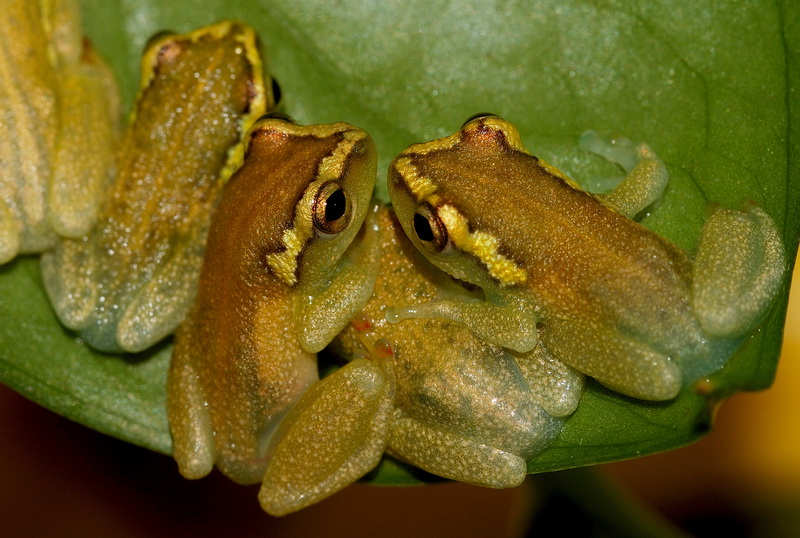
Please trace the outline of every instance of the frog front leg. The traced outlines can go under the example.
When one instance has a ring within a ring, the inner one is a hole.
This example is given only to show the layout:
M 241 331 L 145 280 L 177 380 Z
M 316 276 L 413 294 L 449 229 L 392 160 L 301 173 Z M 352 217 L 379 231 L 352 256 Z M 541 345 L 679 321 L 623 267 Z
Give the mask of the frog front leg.
M 715 337 L 733 337 L 745 335 L 758 324 L 781 285 L 786 264 L 782 242 L 777 229 L 768 214 L 758 207 L 753 206 L 743 211 L 720 209 L 706 221 L 702 230 L 693 266 L 692 297 L 692 306 L 703 330 Z
M 373 203 L 368 213 L 359 235 L 354 240 L 340 263 L 340 269 L 329 282 L 324 282 L 326 288 L 299 294 L 300 307 L 299 339 L 304 349 L 315 353 L 320 351 L 332 341 L 351 319 L 355 318 L 372 295 L 378 272 L 378 265 L 380 258 L 380 247 L 377 229 L 376 213 L 379 207 L 378 203 Z M 311 279 L 317 287 L 319 279 Z
M 379 362 L 366 359 L 356 359 L 310 387 L 282 421 L 275 435 L 274 452 L 267 467 L 259 494 L 259 500 L 264 510 L 273 515 L 282 515 L 293 512 L 324 499 L 352 483 L 375 467 L 379 462 L 386 445 L 388 425 L 394 402 L 394 384 L 390 373 Z
M 579 142 L 581 148 L 603 157 L 621 166 L 628 175 L 610 193 L 597 196 L 628 218 L 633 218 L 643 210 L 661 197 L 668 182 L 669 175 L 665 165 L 645 143 L 637 144 L 626 138 L 605 138 L 590 130 L 583 133 Z
M 407 306 L 390 306 L 385 309 L 386 320 L 393 324 L 409 318 L 444 318 L 462 323 L 480 338 L 517 352 L 524 353 L 534 349 L 538 341 L 537 332 L 538 314 L 530 305 L 524 294 L 517 294 L 512 291 L 500 292 L 493 292 L 491 284 L 487 284 L 485 288 L 487 300 L 483 300 L 465 296 L 457 297 L 446 293 L 430 302 Z

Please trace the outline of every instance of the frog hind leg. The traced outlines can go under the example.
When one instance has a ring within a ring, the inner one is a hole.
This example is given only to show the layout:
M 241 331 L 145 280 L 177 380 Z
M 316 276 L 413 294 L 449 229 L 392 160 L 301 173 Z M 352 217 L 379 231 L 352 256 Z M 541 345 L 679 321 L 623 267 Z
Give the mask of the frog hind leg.
M 669 356 L 633 339 L 621 339 L 615 330 L 579 317 L 570 317 L 556 322 L 552 319 L 542 331 L 543 341 L 556 358 L 576 370 L 594 378 L 610 389 L 635 398 L 654 401 L 668 400 L 676 396 L 683 386 L 686 376 L 678 363 Z
M 186 246 L 185 250 L 177 249 L 169 259 L 136 294 L 119 320 L 116 330 L 116 340 L 120 347 L 127 352 L 137 352 L 145 350 L 176 330 L 194 301 L 205 248 L 204 238 L 207 234 L 207 226 L 195 229 L 188 237 L 183 239 Z
M 111 178 L 116 145 L 118 140 L 119 93 L 112 72 L 85 41 L 84 60 L 80 62 L 70 62 L 63 66 L 59 74 L 60 98 L 59 134 L 48 196 L 48 209 L 50 223 L 58 234 L 65 237 L 77 238 L 89 233 L 96 220 L 104 189 Z
M 528 353 L 513 353 L 521 373 L 532 393 L 544 410 L 554 417 L 565 417 L 574 412 L 578 405 L 583 392 L 584 382 L 584 376 L 554 357 L 547 349 L 544 343 L 540 340 L 536 347 Z
M 210 415 L 198 379 L 198 375 L 191 362 L 192 347 L 176 346 L 170 365 L 167 386 L 167 411 L 173 442 L 173 456 L 178 464 L 181 475 L 190 479 L 196 479 L 204 477 L 212 470 L 215 458 L 214 443 Z
M 95 307 L 98 301 L 98 291 L 92 276 L 95 271 L 95 257 L 92 255 L 89 238 L 76 240 L 66 239 L 59 242 L 53 250 L 43 254 L 40 261 L 41 272 L 44 286 L 53 308 L 62 323 L 69 328 L 75 330 L 85 329 L 91 322 Z
M 598 197 L 624 215 L 630 218 L 634 217 L 661 197 L 670 177 L 665 165 L 646 144 L 637 144 L 625 138 L 604 138 L 594 131 L 585 131 L 578 142 L 581 148 L 601 156 L 612 162 L 619 164 L 627 174 L 620 184 L 610 193 Z
M 704 331 L 715 337 L 737 337 L 748 333 L 758 324 L 781 285 L 786 266 L 785 255 L 782 242 L 777 229 L 768 214 L 758 207 L 753 206 L 744 211 L 721 209 L 710 216 L 702 229 L 693 265 L 692 304 L 695 313 Z
M 329 376 L 312 385 L 286 416 L 275 435 L 274 451 L 267 467 L 259 495 L 259 500 L 264 510 L 273 515 L 282 515 L 293 512 L 324 499 L 353 482 L 374 468 L 380 460 L 386 445 L 388 425 L 394 400 L 394 385 L 389 373 L 377 362 L 367 359 L 355 359 Z
M 388 452 L 393 455 L 418 467 L 442 477 L 491 488 L 506 488 L 518 486 L 526 476 L 527 468 L 525 460 L 517 455 L 455 434 L 431 427 L 406 416 L 398 410 L 392 423 L 389 438 Z

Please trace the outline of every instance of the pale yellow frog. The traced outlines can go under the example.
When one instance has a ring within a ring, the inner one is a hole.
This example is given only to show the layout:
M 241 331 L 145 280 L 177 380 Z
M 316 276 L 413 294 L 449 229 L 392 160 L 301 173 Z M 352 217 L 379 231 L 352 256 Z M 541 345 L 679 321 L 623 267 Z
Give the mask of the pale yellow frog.
M 783 244 L 768 214 L 754 206 L 742 211 L 719 209 L 707 220 L 693 256 L 631 219 L 659 197 L 669 177 L 663 164 L 647 146 L 621 141 L 614 147 L 596 136 L 583 141 L 588 148 L 626 164 L 629 174 L 614 192 L 604 197 L 584 192 L 558 170 L 527 153 L 514 126 L 496 116 L 484 115 L 467 122 L 461 130 L 446 138 L 411 146 L 394 159 L 389 172 L 389 192 L 400 222 L 412 241 L 431 262 L 457 278 L 480 288 L 481 300 L 441 299 L 427 304 L 393 308 L 387 312 L 393 321 L 409 317 L 442 317 L 463 322 L 485 340 L 522 352 L 533 349 L 540 341 L 554 358 L 620 392 L 640 399 L 661 400 L 671 399 L 683 388 L 723 366 L 741 339 L 760 322 L 782 282 L 785 266 Z
M 577 406 L 582 390 L 582 376 L 541 352 L 513 353 L 478 339 L 466 326 L 447 319 L 410 319 L 394 325 L 387 322 L 383 313 L 387 304 L 427 302 L 441 295 L 464 296 L 469 293 L 422 257 L 405 235 L 390 209 L 382 208 L 377 215 L 381 247 L 380 268 L 374 294 L 357 320 L 334 340 L 333 346 L 341 356 L 351 356 L 353 360 L 331 375 L 310 387 L 279 426 L 259 497 L 264 509 L 276 516 L 295 511 L 331 495 L 375 468 L 385 451 L 405 461 L 440 476 L 488 487 L 512 487 L 521 483 L 527 472 L 526 460 L 543 450 L 559 433 L 564 420 Z
M 0 264 L 7 262 L 20 253 L 37 253 L 53 246 L 58 235 L 76 238 L 88 232 L 95 222 L 100 200 L 111 176 L 113 157 L 119 137 L 119 93 L 112 72 L 83 37 L 77 0 L 9 0 L 4 2 L 0 25 L 0 149 Z
M 214 465 L 236 482 L 246 484 L 261 482 L 271 457 L 271 439 L 276 427 L 292 404 L 318 377 L 316 357 L 370 298 L 378 269 L 379 252 L 374 223 L 368 222 L 358 240 L 349 248 L 369 212 L 376 171 L 376 150 L 370 137 L 362 130 L 345 123 L 299 126 L 284 119 L 268 116 L 258 121 L 247 135 L 244 163 L 227 184 L 220 205 L 213 217 L 196 302 L 178 331 L 168 378 L 168 415 L 173 438 L 173 454 L 186 478 L 199 478 L 209 473 Z
M 143 57 L 141 88 L 119 153 L 116 177 L 105 195 L 98 222 L 88 235 L 78 240 L 61 240 L 53 251 L 43 254 L 41 262 L 43 281 L 54 308 L 62 322 L 97 350 L 137 352 L 147 348 L 173 332 L 188 310 L 194 298 L 211 215 L 218 202 L 224 183 L 241 160 L 241 138 L 251 123 L 274 104 L 270 86 L 265 86 L 262 64 L 254 31 L 244 24 L 226 21 L 180 36 L 160 34 L 150 42 Z

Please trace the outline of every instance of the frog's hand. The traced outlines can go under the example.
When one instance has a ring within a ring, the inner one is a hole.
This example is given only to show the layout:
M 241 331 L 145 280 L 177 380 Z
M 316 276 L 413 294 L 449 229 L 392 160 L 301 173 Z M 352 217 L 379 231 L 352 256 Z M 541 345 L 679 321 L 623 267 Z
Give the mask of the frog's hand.
M 194 346 L 176 346 L 170 364 L 167 387 L 167 411 L 173 442 L 173 455 L 179 466 L 180 473 L 186 478 L 195 479 L 205 476 L 211 471 L 215 459 L 213 434 L 208 408 L 198 380 L 198 374 L 192 366 L 190 354 L 194 352 Z
M 53 250 L 42 255 L 40 265 L 44 286 L 54 311 L 65 326 L 74 330 L 86 329 L 98 300 L 98 291 L 93 281 L 95 269 L 95 256 L 92 255 L 91 242 L 87 237 L 77 240 L 67 239 L 61 240 Z
M 609 194 L 598 197 L 629 218 L 633 218 L 643 210 L 661 197 L 669 179 L 669 175 L 665 165 L 646 144 L 636 144 L 625 138 L 604 138 L 593 131 L 585 131 L 578 142 L 581 148 L 601 156 L 621 166 L 628 173 L 621 183 Z
M 373 209 L 368 214 L 360 232 L 348 249 L 342 261 L 343 266 L 323 290 L 313 293 L 300 293 L 301 301 L 307 301 L 301 307 L 300 328 L 299 340 L 304 349 L 313 353 L 319 352 L 332 341 L 359 312 L 372 295 L 379 268 L 380 254 L 380 245 L 377 227 L 377 213 Z M 312 297 L 309 301 L 306 296 Z
M 732 337 L 744 335 L 757 325 L 781 285 L 786 265 L 783 245 L 777 229 L 768 215 L 758 207 L 752 207 L 745 211 L 719 210 L 708 219 L 702 230 L 693 267 L 692 305 L 703 329 L 709 334 L 719 337 Z
M 95 222 L 103 192 L 111 177 L 116 144 L 118 140 L 119 93 L 111 71 L 91 49 L 87 42 L 85 61 L 80 63 L 68 63 L 62 67 L 59 77 L 59 135 L 49 193 L 48 205 L 50 223 L 59 235 L 72 238 L 78 238 L 88 233 Z
M 635 398 L 658 401 L 668 400 L 676 396 L 683 386 L 684 374 L 677 364 L 668 355 L 656 352 L 648 346 L 631 339 L 621 339 L 617 331 L 578 317 L 573 317 L 557 323 L 549 323 L 543 330 L 543 340 L 550 349 L 559 349 L 558 359 L 575 369 L 594 378 L 610 389 Z
M 398 409 L 390 427 L 388 452 L 393 455 L 418 467 L 442 477 L 491 488 L 505 488 L 518 486 L 524 480 L 527 470 L 526 462 L 522 457 L 451 433 L 429 427 L 409 417 L 405 417 Z
M 17 254 L 19 250 L 19 224 L 13 213 L 7 204 L 0 198 L 0 264 L 3 264 L 13 259 Z
M 434 318 L 439 317 L 453 320 L 464 324 L 481 339 L 518 352 L 527 352 L 535 348 L 537 341 L 537 326 L 538 318 L 530 307 L 526 306 L 524 302 L 513 299 L 502 305 L 480 300 L 452 299 L 445 298 L 406 307 L 391 306 L 385 309 L 386 320 L 393 324 L 408 318 Z
M 356 359 L 311 387 L 291 410 L 280 426 L 276 434 L 277 445 L 267 468 L 259 495 L 259 499 L 264 510 L 274 515 L 282 515 L 298 510 L 325 498 L 355 481 L 378 465 L 386 444 L 388 422 L 394 399 L 394 389 L 390 376 L 376 362 L 365 359 Z
M 173 332 L 181 322 L 194 301 L 205 247 L 205 239 L 208 230 L 207 226 L 195 226 L 188 236 L 181 239 L 184 249 L 175 246 L 173 254 L 135 295 L 119 321 L 116 333 L 116 341 L 122 349 L 128 352 L 137 352 L 145 350 Z
M 553 416 L 558 417 L 566 417 L 575 411 L 582 395 L 584 384 L 584 376 L 551 355 L 541 340 L 536 347 L 528 353 L 512 353 L 531 392 L 543 409 Z

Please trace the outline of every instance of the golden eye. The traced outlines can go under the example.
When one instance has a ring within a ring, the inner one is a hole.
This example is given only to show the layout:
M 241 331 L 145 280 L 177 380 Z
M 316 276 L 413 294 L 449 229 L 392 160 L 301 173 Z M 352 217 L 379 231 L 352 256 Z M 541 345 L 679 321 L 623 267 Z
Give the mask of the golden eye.
M 346 227 L 350 220 L 352 211 L 350 201 L 345 191 L 338 183 L 332 181 L 324 184 L 318 190 L 313 203 L 313 215 L 314 225 L 317 231 L 322 235 L 332 235 L 340 233 Z
M 436 212 L 427 204 L 423 204 L 418 207 L 413 219 L 413 225 L 416 236 L 426 249 L 432 252 L 437 253 L 442 251 L 448 246 L 449 240 L 447 230 Z

